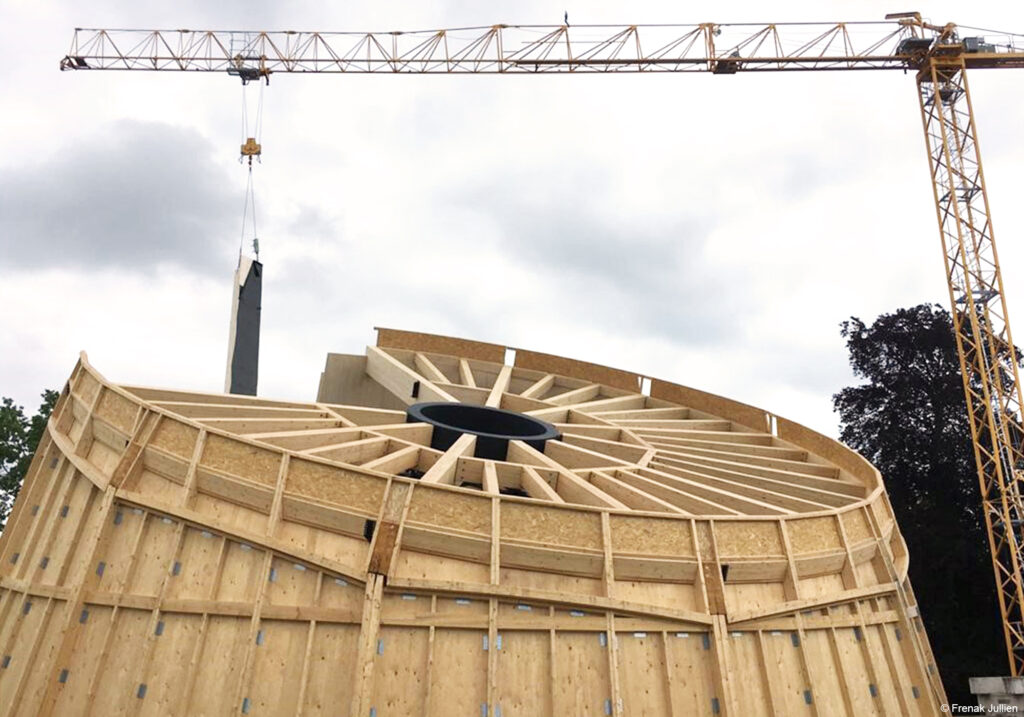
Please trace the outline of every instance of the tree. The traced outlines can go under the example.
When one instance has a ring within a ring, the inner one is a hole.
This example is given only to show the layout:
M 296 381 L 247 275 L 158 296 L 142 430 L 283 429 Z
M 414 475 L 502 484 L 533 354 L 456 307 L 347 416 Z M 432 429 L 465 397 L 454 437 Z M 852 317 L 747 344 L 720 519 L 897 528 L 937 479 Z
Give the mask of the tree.
M 949 313 L 937 305 L 924 304 L 881 315 L 869 326 L 856 317 L 840 324 L 854 374 L 866 383 L 844 388 L 832 398 L 841 423 L 841 440 L 865 456 L 880 470 L 910 554 L 910 577 L 950 702 L 974 704 L 968 683 L 969 676 L 1008 674 L 1002 629 L 983 514 L 955 338 Z
M 58 392 L 45 389 L 41 395 L 43 400 L 36 414 L 29 419 L 25 416 L 23 407 L 14 404 L 12 399 L 4 397 L 0 403 L 0 532 L 4 528 L 8 516 L 19 491 L 52 410 L 58 397 Z

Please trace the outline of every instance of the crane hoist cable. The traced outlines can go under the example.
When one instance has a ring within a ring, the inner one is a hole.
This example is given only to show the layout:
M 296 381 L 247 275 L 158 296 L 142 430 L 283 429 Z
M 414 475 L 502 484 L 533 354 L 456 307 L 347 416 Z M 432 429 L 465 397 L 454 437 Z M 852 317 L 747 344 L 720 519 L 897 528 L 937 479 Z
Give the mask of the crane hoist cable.
M 242 140 L 239 161 L 247 164 L 247 182 L 243 207 L 241 232 L 239 248 L 239 262 L 244 250 L 247 226 L 251 217 L 252 232 L 251 237 L 252 251 L 258 261 L 259 258 L 259 245 L 256 220 L 256 204 L 253 171 L 253 157 L 261 161 L 261 142 L 264 83 L 257 83 L 259 87 L 254 121 L 250 124 L 248 83 L 243 80 L 241 99 L 241 118 Z
M 257 83 L 259 87 L 256 106 L 255 120 L 250 128 L 248 104 L 249 105 L 248 91 L 249 83 L 243 81 L 241 98 L 242 102 L 242 129 L 241 160 L 247 159 L 251 167 L 253 156 L 260 160 L 261 156 L 261 139 L 264 83 Z
M 251 164 L 248 168 L 247 183 L 243 207 L 242 220 L 239 248 L 239 260 L 240 262 L 244 250 L 246 235 L 246 229 L 251 220 L 252 231 L 251 236 L 251 242 L 252 250 L 257 260 L 259 259 L 259 244 L 258 240 L 255 195 L 252 167 Z

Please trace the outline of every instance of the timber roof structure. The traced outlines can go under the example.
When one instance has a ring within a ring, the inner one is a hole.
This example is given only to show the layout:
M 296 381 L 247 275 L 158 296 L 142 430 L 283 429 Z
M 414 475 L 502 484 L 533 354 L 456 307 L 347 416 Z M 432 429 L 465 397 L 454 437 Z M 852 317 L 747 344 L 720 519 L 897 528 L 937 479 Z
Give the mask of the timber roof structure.
M 826 437 L 769 412 L 691 388 L 573 359 L 461 339 L 383 329 L 364 355 L 329 354 L 316 401 L 305 403 L 120 385 L 105 380 L 82 356 L 61 396 L 0 544 L 0 715 L 66 713 L 335 715 L 934 714 L 945 698 L 907 576 L 908 557 L 878 472 L 859 455 Z

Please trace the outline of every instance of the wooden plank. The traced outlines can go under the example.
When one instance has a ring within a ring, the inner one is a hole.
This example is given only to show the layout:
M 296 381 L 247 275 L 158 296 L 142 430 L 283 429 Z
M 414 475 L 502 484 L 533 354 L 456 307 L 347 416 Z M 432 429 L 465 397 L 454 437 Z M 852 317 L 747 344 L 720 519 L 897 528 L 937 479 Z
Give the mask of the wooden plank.
M 495 363 L 503 363 L 506 351 L 505 347 L 494 344 L 423 333 L 398 330 L 380 327 L 376 327 L 378 346 L 458 356 Z
M 414 364 L 417 370 L 430 381 L 443 383 L 447 383 L 451 380 L 424 354 L 418 351 L 414 356 Z
M 494 461 L 484 461 L 483 472 L 483 485 L 485 492 L 495 495 L 500 494 L 500 488 L 498 480 L 497 470 Z
M 521 480 L 524 490 L 532 497 L 543 499 L 556 503 L 563 503 L 565 502 L 561 497 L 539 474 L 533 467 L 524 465 Z
M 76 587 L 64 610 L 62 626 L 58 635 L 58 646 L 53 664 L 61 665 L 68 662 L 76 640 L 78 623 L 76 621 L 82 608 L 85 585 L 84 579 Z M 110 525 L 109 517 L 114 503 L 114 489 L 108 487 L 98 508 L 101 518 L 92 527 L 85 539 L 85 545 L 89 546 L 87 564 L 95 564 L 102 531 Z M 57 676 L 55 673 L 44 694 L 38 714 L 44 717 L 51 714 L 57 698 L 58 684 Z
M 776 458 L 793 461 L 807 461 L 809 455 L 808 451 L 783 445 L 772 445 L 770 436 L 755 434 L 746 434 L 768 440 L 757 443 L 742 443 L 735 440 L 714 440 L 719 437 L 712 432 L 709 437 L 689 438 L 680 433 L 664 431 L 649 431 L 645 440 L 652 446 L 669 450 L 685 450 L 696 455 L 715 455 L 722 453 L 729 455 Z M 732 437 L 743 434 L 734 433 Z
M 629 507 L 638 510 L 664 512 L 678 514 L 686 514 L 682 509 L 670 503 L 627 483 L 622 482 L 601 471 L 593 471 L 590 475 L 590 484 Z
M 386 473 L 397 474 L 409 468 L 415 467 L 418 463 L 421 450 L 418 446 L 411 445 L 400 448 L 392 453 L 387 453 L 362 464 L 362 468 Z
M 241 709 L 251 687 L 251 680 L 255 650 L 257 646 L 257 636 L 261 623 L 261 612 L 269 580 L 259 580 L 244 648 L 242 657 L 241 674 L 235 694 L 234 705 Z M 273 554 L 267 551 L 264 556 L 260 572 L 263 575 L 269 575 L 273 559 Z
M 503 365 L 500 370 L 493 385 L 492 386 L 485 401 L 485 406 L 498 408 L 501 404 L 503 395 L 508 389 L 512 374 L 512 367 L 507 365 Z
M 545 447 L 545 454 L 554 462 L 570 470 L 579 469 L 618 466 L 632 466 L 633 463 L 596 450 L 559 441 L 550 441 Z
M 477 437 L 475 435 L 466 433 L 461 435 L 444 453 L 438 461 L 426 471 L 420 479 L 422 483 L 446 484 L 451 485 L 455 483 L 459 459 L 466 455 L 471 455 L 475 449 Z
M 523 391 L 519 395 L 524 398 L 538 399 L 545 395 L 553 386 L 556 377 L 554 374 L 548 373 L 537 380 Z
M 391 439 L 384 437 L 370 437 L 344 443 L 325 446 L 307 450 L 303 452 L 309 455 L 325 458 L 329 460 L 358 465 L 374 460 L 391 452 Z
M 751 485 L 771 486 L 780 490 L 787 490 L 808 500 L 836 507 L 847 504 L 863 497 L 864 493 L 863 488 L 850 482 L 739 463 L 699 457 L 684 457 L 659 451 L 657 461 L 704 474 L 735 480 L 741 477 Z
M 557 472 L 558 477 L 553 490 L 566 502 L 621 509 L 628 507 L 622 502 L 589 483 L 578 475 L 564 468 L 562 464 L 522 441 L 509 441 L 509 460 L 515 462 L 529 462 Z
M 695 389 L 652 378 L 650 393 L 651 397 L 668 401 L 714 415 L 722 417 L 758 431 L 768 431 L 768 413 L 761 409 L 726 398 Z
M 387 495 L 378 520 L 378 525 L 373 537 L 366 572 L 384 575 L 388 575 L 399 545 L 401 528 L 408 511 L 414 488 L 408 483 L 392 480 L 389 485 Z
M 594 399 L 601 393 L 602 387 L 598 384 L 590 384 L 552 396 L 546 399 L 547 403 L 554 404 L 560 406 L 567 406 L 585 403 Z
M 740 511 L 705 499 L 687 492 L 682 485 L 670 485 L 665 482 L 646 477 L 630 471 L 619 470 L 615 472 L 615 479 L 640 491 L 647 493 L 676 507 L 687 515 L 741 515 Z
M 469 362 L 464 358 L 459 358 L 459 364 L 460 380 L 468 387 L 475 388 L 477 385 Z
M 864 496 L 863 486 L 856 483 L 839 480 L 839 471 L 835 466 L 813 463 L 803 460 L 792 460 L 775 456 L 761 456 L 728 451 L 729 444 L 718 444 L 726 449 L 712 450 L 702 450 L 698 448 L 673 445 L 655 442 L 651 444 L 659 448 L 660 453 L 680 457 L 692 462 L 708 465 L 720 465 L 724 467 L 743 466 L 747 470 L 770 478 L 779 474 L 762 472 L 758 469 L 768 469 L 795 475 L 817 476 L 831 481 L 844 483 L 853 495 Z M 827 486 L 830 482 L 822 481 L 819 485 Z
M 455 402 L 455 398 L 404 364 L 382 350 L 368 346 L 366 368 L 367 374 L 406 405 L 411 405 L 419 402 L 440 401 Z M 418 394 L 413 396 L 414 390 Z
M 363 608 L 354 674 L 354 683 L 350 713 L 354 715 L 368 715 L 372 696 L 374 657 L 376 653 L 380 621 L 381 601 L 384 582 L 383 576 L 373 574 L 368 576 L 364 595 Z
M 877 470 L 862 456 L 838 442 L 786 419 L 779 417 L 776 421 L 779 438 L 803 448 L 846 471 L 859 481 L 870 491 L 881 484 L 881 477 Z
M 322 429 L 338 428 L 347 425 L 341 420 L 333 417 L 322 418 L 209 418 L 198 421 L 202 425 L 215 429 L 248 437 L 261 434 Z
M 640 391 L 640 376 L 634 373 L 586 362 L 517 348 L 515 363 L 516 367 L 583 379 L 629 391 Z
M 780 504 L 787 502 L 787 496 L 776 496 L 767 491 L 759 491 L 749 488 L 743 484 L 735 484 L 723 479 L 717 479 L 700 474 L 686 473 L 655 462 L 650 468 L 638 468 L 635 473 L 677 488 L 710 502 L 736 510 L 742 513 L 758 515 L 770 515 L 791 514 L 795 511 Z
M 652 449 L 642 445 L 633 445 L 617 440 L 608 440 L 580 434 L 571 429 L 562 431 L 562 442 L 608 456 L 630 463 L 636 463 L 643 460 Z
M 329 413 L 313 405 L 301 407 L 291 407 L 236 405 L 219 403 L 180 402 L 165 401 L 153 404 L 177 415 L 198 420 L 205 420 L 217 418 L 277 418 L 281 419 L 314 418 L 327 418 Z
M 864 599 L 892 594 L 897 589 L 894 584 L 889 583 L 840 592 L 824 597 L 812 598 L 786 602 L 766 609 L 735 612 L 729 616 L 730 626 L 735 626 L 745 622 L 791 613 L 795 613 Z

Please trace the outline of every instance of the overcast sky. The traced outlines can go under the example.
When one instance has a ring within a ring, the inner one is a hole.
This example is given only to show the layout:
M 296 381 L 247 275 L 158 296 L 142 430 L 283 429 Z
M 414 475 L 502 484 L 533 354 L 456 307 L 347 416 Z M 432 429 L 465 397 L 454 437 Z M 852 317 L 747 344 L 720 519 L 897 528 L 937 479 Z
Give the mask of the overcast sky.
M 831 395 L 852 381 L 838 323 L 928 301 L 948 303 L 913 76 L 868 72 L 758 75 L 482 76 L 274 76 L 264 98 L 263 163 L 256 169 L 259 235 L 265 270 L 260 395 L 312 401 L 327 352 L 361 352 L 379 326 L 455 335 L 586 359 L 721 393 L 835 435 Z M 69 2 L 0 0 L 0 354 L 0 392 L 33 409 L 42 388 L 61 386 L 83 348 L 95 366 L 115 382 L 222 391 L 232 279 L 240 233 L 246 171 L 237 162 L 241 117 L 240 83 L 219 74 L 57 72 L 75 26 L 209 29 L 404 30 L 496 24 L 570 23 L 657 23 L 875 20 L 903 7 L 880 2 L 730 2 L 317 2 Z M 970 79 L 1012 316 L 1024 322 L 1024 204 L 1021 200 L 1024 114 L 1023 71 L 976 71 Z M 1019 4 L 931 2 L 930 19 L 1024 33 L 1024 9 Z

